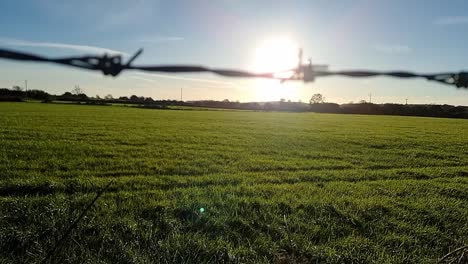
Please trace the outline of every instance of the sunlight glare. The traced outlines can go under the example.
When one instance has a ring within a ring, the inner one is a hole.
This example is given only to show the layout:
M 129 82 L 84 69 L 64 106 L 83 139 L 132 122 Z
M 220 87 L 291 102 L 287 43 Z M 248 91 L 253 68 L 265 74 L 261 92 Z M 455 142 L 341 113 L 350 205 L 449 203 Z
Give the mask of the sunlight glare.
M 280 37 L 276 38 L 270 39 L 264 41 L 256 48 L 255 52 L 255 56 L 253 68 L 255 72 L 275 72 L 288 70 L 292 69 L 296 67 L 298 62 L 298 46 L 292 39 L 285 37 Z
M 265 79 L 258 79 L 253 82 L 253 86 L 254 96 L 257 100 L 265 102 L 278 101 L 281 99 L 296 101 L 300 99 L 300 91 L 299 87 L 297 83 L 291 82 L 287 82 L 282 84 L 279 80 Z
M 285 37 L 275 37 L 277 38 L 266 39 L 256 48 L 253 65 L 253 71 L 258 73 L 273 72 L 281 72 L 274 76 L 288 78 L 294 73 L 291 71 L 287 71 L 297 67 L 298 59 L 298 53 L 299 47 L 291 38 Z M 278 101 L 282 98 L 287 100 L 290 99 L 298 98 L 298 90 L 296 85 L 290 85 L 287 83 L 281 84 L 279 80 L 256 79 L 254 82 L 255 99 L 263 101 Z

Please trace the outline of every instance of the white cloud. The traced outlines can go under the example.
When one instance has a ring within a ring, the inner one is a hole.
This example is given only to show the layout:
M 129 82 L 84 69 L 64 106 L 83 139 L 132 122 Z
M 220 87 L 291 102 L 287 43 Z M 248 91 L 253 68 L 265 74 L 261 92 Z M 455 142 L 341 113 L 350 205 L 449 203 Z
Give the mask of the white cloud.
M 156 82 L 156 80 L 147 78 L 164 78 L 180 80 L 184 81 L 201 82 L 215 84 L 227 86 L 236 87 L 235 83 L 229 82 L 221 81 L 206 79 L 195 78 L 185 77 L 173 75 L 164 74 L 152 73 L 136 72 L 135 75 L 139 75 L 139 77 L 135 78 L 137 76 L 132 76 L 133 78 L 142 80 L 147 81 L 152 81 Z
M 439 18 L 434 21 L 434 24 L 444 26 L 451 25 L 455 25 L 468 24 L 468 16 L 448 16 L 450 17 L 445 17 Z
M 134 79 L 148 82 L 153 83 L 157 83 L 157 81 L 155 80 L 142 77 L 138 76 L 131 76 L 127 78 L 131 78 Z
M 125 55 L 130 55 L 124 52 L 110 49 L 93 46 L 62 43 L 44 42 L 39 42 L 20 40 L 16 39 L 4 38 L 0 38 L 0 44 L 9 46 L 24 47 L 52 48 L 59 49 L 65 49 L 91 53 L 100 53 L 98 54 L 106 53 L 116 55 L 116 54 Z
M 404 45 L 377 45 L 376 47 L 375 45 L 375 50 L 379 51 L 380 52 L 394 54 L 399 54 L 408 53 L 412 51 L 413 50 L 409 47 Z

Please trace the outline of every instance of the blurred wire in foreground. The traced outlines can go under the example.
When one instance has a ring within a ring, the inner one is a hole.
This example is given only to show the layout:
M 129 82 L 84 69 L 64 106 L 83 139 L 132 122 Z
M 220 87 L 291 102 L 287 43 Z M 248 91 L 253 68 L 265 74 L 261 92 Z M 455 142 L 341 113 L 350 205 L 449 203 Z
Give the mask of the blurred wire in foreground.
M 46 62 L 70 66 L 83 69 L 94 70 L 100 71 L 105 75 L 116 76 L 125 70 L 138 70 L 152 72 L 177 73 L 191 73 L 208 72 L 228 77 L 243 77 L 268 78 L 281 80 L 282 82 L 290 80 L 298 80 L 306 82 L 313 82 L 317 77 L 334 76 L 361 77 L 386 76 L 401 78 L 421 78 L 446 84 L 453 85 L 459 88 L 464 88 L 468 89 L 468 72 L 450 73 L 421 74 L 403 71 L 380 72 L 376 71 L 329 71 L 320 66 L 313 65 L 309 62 L 306 66 L 302 64 L 302 50 L 299 54 L 300 58 L 299 63 L 297 68 L 281 72 L 263 73 L 254 73 L 240 70 L 220 69 L 209 68 L 204 66 L 182 65 L 135 66 L 131 64 L 143 51 L 141 48 L 124 64 L 121 55 L 84 56 L 76 57 L 54 58 L 49 58 L 37 55 L 8 50 L 0 49 L 0 58 L 19 61 Z M 285 72 L 290 72 L 292 76 L 283 77 Z

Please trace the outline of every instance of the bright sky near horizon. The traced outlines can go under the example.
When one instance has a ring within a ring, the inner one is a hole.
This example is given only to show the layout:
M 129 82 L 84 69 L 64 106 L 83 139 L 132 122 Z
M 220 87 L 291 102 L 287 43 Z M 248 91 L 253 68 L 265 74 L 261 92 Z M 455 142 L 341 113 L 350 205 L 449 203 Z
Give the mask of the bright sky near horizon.
M 357 69 L 384 70 L 408 70 L 420 72 L 438 72 L 468 70 L 468 49 L 466 45 L 468 38 L 468 0 L 432 0 L 291 0 L 287 1 L 231 0 L 177 0 L 165 1 L 133 0 L 90 0 L 70 1 L 48 0 L 2 0 L 0 4 L 0 47 L 54 56 L 117 52 L 127 56 L 144 47 L 144 52 L 134 64 L 193 64 L 236 69 L 265 70 L 270 66 L 283 67 L 295 62 L 297 47 L 303 47 L 305 57 L 311 57 L 314 63 L 327 64 L 334 70 Z M 22 85 L 27 78 L 30 89 L 42 89 L 52 93 L 60 94 L 78 85 L 90 96 L 111 94 L 117 96 L 136 94 L 161 99 L 179 99 L 182 87 L 184 100 L 209 99 L 219 100 L 262 101 L 285 99 L 306 101 L 315 93 L 322 93 L 327 101 L 343 103 L 368 99 L 368 94 L 372 93 L 372 101 L 377 103 L 392 102 L 426 103 L 468 105 L 468 91 L 420 79 L 406 80 L 382 77 L 365 79 L 353 79 L 342 77 L 321 78 L 312 83 L 288 82 L 282 86 L 276 81 L 226 78 L 205 74 L 150 74 L 138 72 L 124 72 L 116 78 L 106 77 L 99 73 L 46 64 L 23 63 L 0 60 L 0 88 Z

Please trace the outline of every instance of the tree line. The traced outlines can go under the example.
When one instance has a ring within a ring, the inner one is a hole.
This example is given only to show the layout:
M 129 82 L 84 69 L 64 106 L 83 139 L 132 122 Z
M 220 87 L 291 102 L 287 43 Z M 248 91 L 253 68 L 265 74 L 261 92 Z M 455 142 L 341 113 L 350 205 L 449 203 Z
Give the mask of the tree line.
M 11 89 L 4 88 L 0 88 L 0 101 L 12 101 L 39 100 L 45 103 L 57 101 L 72 102 L 82 104 L 109 105 L 114 104 L 126 104 L 141 107 L 163 109 L 172 106 L 185 106 L 211 108 L 236 109 L 262 111 L 279 111 L 302 112 L 334 113 L 349 114 L 395 115 L 410 116 L 440 117 L 455 118 L 468 118 L 468 106 L 439 105 L 431 104 L 375 104 L 363 101 L 356 103 L 341 104 L 325 102 L 325 98 L 320 94 L 314 94 L 308 103 L 286 101 L 285 99 L 275 102 L 254 102 L 242 103 L 238 101 L 230 101 L 227 99 L 221 101 L 213 100 L 184 101 L 170 100 L 158 100 L 148 97 L 134 95 L 115 98 L 109 94 L 101 98 L 100 96 L 90 97 L 84 93 L 82 89 L 77 86 L 70 92 L 66 92 L 60 95 L 53 95 L 41 90 L 24 90 L 16 86 Z

